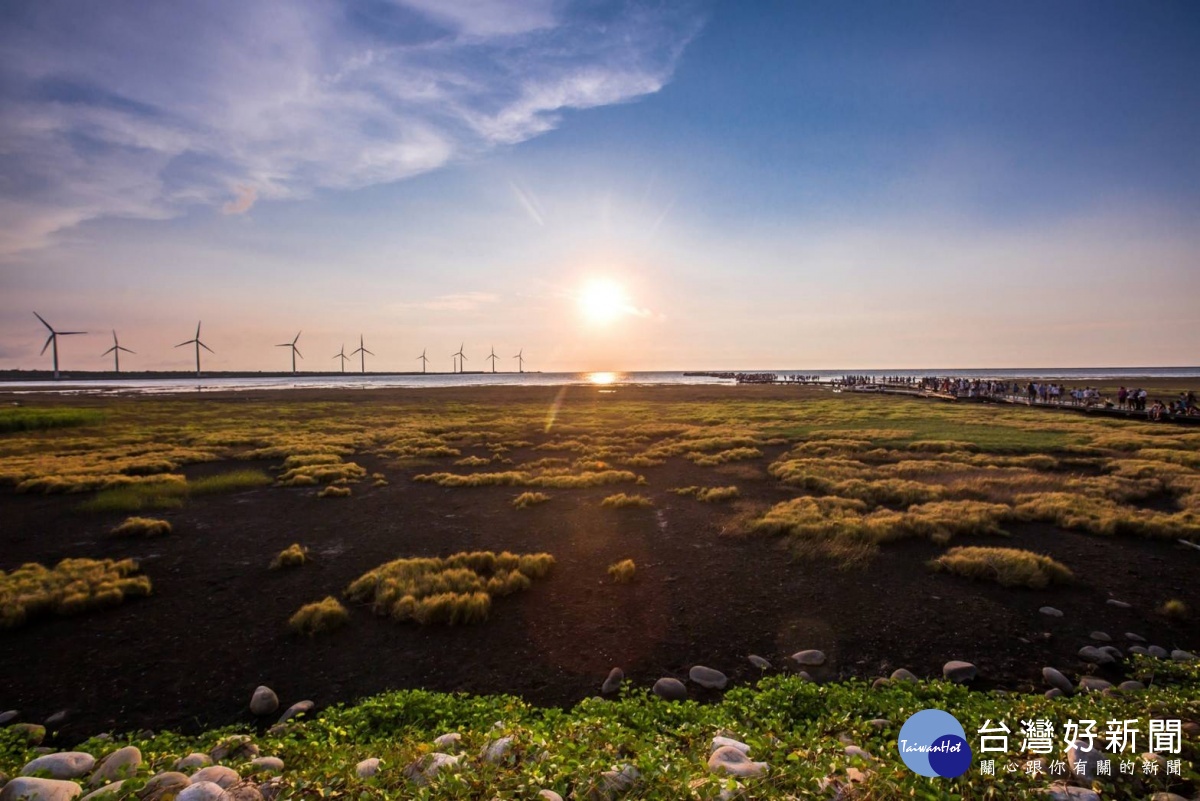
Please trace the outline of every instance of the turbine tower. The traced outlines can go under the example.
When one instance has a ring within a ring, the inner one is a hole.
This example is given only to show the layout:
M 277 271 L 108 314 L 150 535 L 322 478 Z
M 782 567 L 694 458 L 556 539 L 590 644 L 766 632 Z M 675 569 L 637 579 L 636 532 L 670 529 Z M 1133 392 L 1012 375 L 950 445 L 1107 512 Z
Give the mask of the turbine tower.
M 132 354 L 136 352 L 119 345 L 117 335 L 114 328 L 113 332 L 113 337 L 114 345 L 104 352 L 102 356 L 108 355 L 110 353 L 114 354 L 115 368 L 115 372 L 120 373 L 119 358 L 119 353 L 123 351 Z
M 53 346 L 53 376 L 56 381 L 60 378 L 58 357 L 57 337 L 61 335 L 76 335 L 85 334 L 88 332 L 74 331 L 57 331 L 36 312 L 33 312 L 35 315 L 50 332 L 49 336 L 39 355 L 44 354 L 47 347 Z
M 335 355 L 331 358 L 337 359 L 341 359 L 341 371 L 344 375 L 345 371 L 345 363 L 349 358 L 344 352 L 344 344 L 343 344 L 338 354 Z
M 523 347 L 517 355 L 512 358 L 518 359 L 519 363 L 519 372 L 523 374 Z
M 464 370 L 464 363 L 467 359 L 463 351 L 466 342 L 460 344 L 460 350 L 452 356 L 456 356 L 459 360 L 459 371 L 461 374 Z
M 360 333 L 360 347 L 356 350 L 352 352 L 351 356 L 358 354 L 360 355 L 361 371 L 365 375 L 365 355 L 370 355 L 374 356 L 375 354 L 366 349 L 363 343 L 363 335 Z
M 296 367 L 296 357 L 298 354 L 302 360 L 303 356 L 300 353 L 296 344 L 302 332 L 298 332 L 295 338 L 291 342 L 275 345 L 278 347 L 289 347 L 291 350 L 292 372 L 295 376 L 297 372 Z
M 201 372 L 200 349 L 203 348 L 211 353 L 215 352 L 200 340 L 201 321 L 198 321 L 197 330 L 194 339 L 183 342 L 175 346 L 176 348 L 191 344 L 195 344 L 196 362 L 196 376 L 201 377 Z
M 496 371 L 495 364 L 495 360 L 498 358 L 494 352 L 494 346 L 492 346 L 490 355 L 484 359 L 486 361 L 490 360 L 492 363 L 492 369 L 493 375 Z
M 426 349 L 423 349 L 422 354 L 416 359 L 422 361 L 422 374 L 425 374 L 427 364 Z

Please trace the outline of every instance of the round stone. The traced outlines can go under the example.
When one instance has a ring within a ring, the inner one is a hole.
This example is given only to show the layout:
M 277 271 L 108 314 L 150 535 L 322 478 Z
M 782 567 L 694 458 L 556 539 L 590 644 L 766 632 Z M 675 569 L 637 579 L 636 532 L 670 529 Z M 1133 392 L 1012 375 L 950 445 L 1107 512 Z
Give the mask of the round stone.
M 1128 680 L 1120 683 L 1117 687 L 1117 689 L 1125 692 L 1131 692 L 1143 690 L 1145 689 L 1145 685 L 1138 681 L 1134 680 Z
M 1109 771 L 1105 772 L 1103 776 L 1114 776 L 1119 775 L 1117 768 L 1113 763 L 1114 755 L 1105 752 L 1101 743 L 1090 744 L 1083 740 L 1075 740 L 1067 750 L 1067 761 L 1072 775 L 1081 776 L 1089 780 L 1094 780 L 1100 773 L 1097 765 L 1103 761 L 1109 761 Z M 1090 745 L 1087 751 L 1083 748 Z
M 1148 649 L 1149 656 L 1161 659 L 1166 659 L 1171 655 L 1163 648 L 1156 645 L 1151 645 Z
M 1147 641 L 1143 637 L 1135 633 L 1129 632 L 1125 632 L 1124 636 L 1128 641 L 1136 643 L 1144 643 Z
M 257 716 L 262 716 L 272 714 L 279 709 L 279 701 L 275 692 L 268 687 L 264 686 L 259 686 L 255 690 L 250 701 L 250 711 Z
M 38 757 L 26 764 L 21 771 L 21 775 L 29 776 L 43 772 L 49 778 L 63 780 L 79 778 L 87 774 L 94 768 L 96 761 L 92 755 L 82 752 L 61 752 Z
M 1111 636 L 1105 632 L 1101 631 L 1093 631 L 1089 636 L 1093 641 L 1108 643 L 1112 641 Z
M 359 779 L 366 779 L 374 776 L 379 772 L 381 761 L 377 758 L 369 758 L 361 761 L 356 765 L 355 772 Z
M 893 681 L 902 681 L 915 683 L 919 681 L 918 677 L 910 671 L 904 668 L 898 668 L 891 673 L 890 678 Z
M 1085 692 L 1101 692 L 1112 687 L 1111 683 L 1103 679 L 1093 676 L 1084 676 L 1080 678 L 1079 689 Z
M 176 801 L 229 801 L 229 797 L 224 788 L 215 783 L 207 781 L 193 782 L 176 796 Z
M 1106 600 L 1107 604 L 1116 608 L 1125 609 L 1131 608 L 1131 604 L 1126 602 L 1111 598 Z
M 1190 652 L 1180 649 L 1174 649 L 1170 655 L 1172 660 L 1177 661 L 1194 661 L 1198 658 Z
M 664 677 L 655 682 L 653 686 L 653 691 L 655 695 L 666 700 L 679 701 L 687 699 L 687 690 L 684 684 L 675 678 L 668 677 Z
M 437 750 L 449 753 L 453 753 L 461 747 L 462 735 L 456 732 L 441 735 L 434 740 L 433 744 Z
M 563 801 L 562 796 L 553 790 L 543 789 L 537 793 L 537 798 L 543 801 Z
M 189 777 L 180 772 L 170 771 L 157 774 L 148 781 L 138 795 L 140 801 L 157 801 L 168 795 L 174 797 L 191 783 Z
M 78 797 L 82 792 L 82 788 L 77 782 L 34 777 L 23 776 L 11 779 L 0 791 L 0 801 L 70 801 Z
M 234 770 L 226 766 L 214 765 L 202 769 L 193 774 L 191 779 L 192 783 L 209 782 L 214 783 L 226 790 L 241 781 L 240 775 Z
M 1064 695 L 1071 695 L 1074 690 L 1074 686 L 1070 680 L 1062 673 L 1053 667 L 1044 667 L 1042 670 L 1042 675 L 1047 684 L 1054 688 L 1059 689 Z
M 1111 654 L 1102 651 L 1094 646 L 1089 645 L 1081 648 L 1078 653 L 1078 657 L 1083 661 L 1099 665 L 1110 664 L 1115 661 Z
M 771 669 L 771 663 L 766 659 L 760 656 L 751 654 L 748 658 L 748 661 L 753 665 L 761 670 L 767 670 Z
M 800 665 L 808 667 L 815 666 L 820 666 L 826 663 L 826 656 L 822 651 L 814 649 L 807 649 L 795 653 L 790 657 Z
M 118 780 L 132 778 L 143 761 L 140 750 L 133 746 L 126 746 L 105 757 L 92 774 L 89 783 L 93 788 Z
M 173 766 L 175 770 L 182 771 L 202 768 L 212 764 L 212 760 L 209 755 L 201 753 L 193 753 L 176 760 Z
M 727 684 L 727 677 L 720 671 L 700 665 L 692 667 L 689 671 L 689 679 L 702 687 L 709 689 L 721 690 L 725 688 Z
M 749 745 L 735 739 L 723 736 L 715 736 L 712 741 L 710 747 L 710 755 L 722 747 L 730 747 L 735 748 L 748 755 L 750 750 Z
M 723 746 L 712 753 L 708 761 L 709 770 L 715 773 L 725 773 L 742 778 L 753 778 L 763 775 L 767 769 L 767 764 L 763 762 L 752 762 L 742 750 L 729 746 Z
M 601 693 L 606 695 L 618 692 L 624 679 L 624 672 L 618 667 L 614 667 L 610 671 L 601 687 Z
M 978 674 L 976 666 L 968 662 L 957 660 L 953 660 L 945 664 L 943 668 L 943 675 L 946 680 L 956 683 L 967 683 L 974 680 Z
M 313 710 L 315 706 L 314 702 L 310 700 L 302 700 L 291 705 L 283 714 L 278 722 L 282 723 L 301 715 L 307 714 Z
M 19 710 L 7 710 L 7 711 L 0 713 L 0 726 L 5 726 L 16 720 L 19 716 Z
M 1056 608 L 1049 606 L 1044 606 L 1039 609 L 1040 613 L 1047 616 L 1060 618 L 1063 617 L 1063 612 Z
M 284 761 L 278 757 L 268 756 L 266 757 L 257 757 L 249 763 L 255 771 L 276 772 L 282 772 L 284 769 Z

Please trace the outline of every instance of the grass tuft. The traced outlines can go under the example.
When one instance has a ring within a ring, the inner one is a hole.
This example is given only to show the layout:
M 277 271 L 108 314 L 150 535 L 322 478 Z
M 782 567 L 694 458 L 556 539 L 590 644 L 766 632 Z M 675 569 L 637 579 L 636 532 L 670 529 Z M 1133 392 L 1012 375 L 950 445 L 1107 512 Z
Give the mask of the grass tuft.
M 632 582 L 636 574 L 636 563 L 631 559 L 626 559 L 610 565 L 606 570 L 615 583 L 623 584 Z
M 930 567 L 936 571 L 948 572 L 974 579 L 994 581 L 1006 587 L 1044 588 L 1053 583 L 1070 583 L 1073 579 L 1073 573 L 1065 566 L 1050 557 L 1019 549 L 980 547 L 956 547 L 929 563 Z
M 349 614 L 343 605 L 335 598 L 328 595 L 323 601 L 308 604 L 300 608 L 288 621 L 288 626 L 293 632 L 310 636 L 335 630 L 342 627 L 348 622 Z
M 705 487 L 690 486 L 670 490 L 675 494 L 694 497 L 700 501 L 709 503 L 720 502 L 736 499 L 741 495 L 737 486 L 715 487 Z
M 653 506 L 653 502 L 644 496 L 640 495 L 630 495 L 623 493 L 618 493 L 604 498 L 601 503 L 601 507 L 614 508 L 645 508 Z
M 147 537 L 164 535 L 172 532 L 172 525 L 166 520 L 134 516 L 128 518 L 110 532 L 113 536 L 124 537 Z
M 1178 599 L 1173 599 L 1165 602 L 1158 610 L 1159 614 L 1170 619 L 1179 621 L 1187 619 L 1190 615 L 1190 610 L 1186 603 Z
M 351 488 L 343 486 L 330 485 L 325 487 L 317 493 L 317 498 L 334 498 L 349 497 L 352 493 Z
M 523 492 L 515 497 L 512 502 L 513 507 L 517 509 L 522 509 L 550 501 L 550 496 L 540 492 Z
M 152 589 L 150 579 L 143 575 L 134 576 L 139 567 L 134 560 L 64 559 L 51 569 L 35 563 L 28 563 L 8 573 L 0 572 L 0 628 L 13 628 L 40 614 L 49 613 L 68 615 L 119 604 L 126 598 L 149 595 Z
M 261 470 L 249 469 L 239 469 L 202 478 L 188 483 L 188 491 L 192 494 L 200 495 L 241 491 L 266 486 L 272 483 L 271 477 Z
M 279 553 L 272 561 L 269 569 L 276 570 L 283 568 L 296 567 L 305 564 L 309 559 L 309 552 L 307 548 L 303 547 L 296 542 Z

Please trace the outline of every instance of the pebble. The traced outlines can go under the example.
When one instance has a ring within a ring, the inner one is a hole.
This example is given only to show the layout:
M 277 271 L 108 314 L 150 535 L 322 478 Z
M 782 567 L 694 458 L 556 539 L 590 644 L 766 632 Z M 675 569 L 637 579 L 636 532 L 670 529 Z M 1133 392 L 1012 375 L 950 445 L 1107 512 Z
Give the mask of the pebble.
M 1143 646 L 1139 645 L 1133 645 L 1128 648 L 1128 652 L 1141 655 L 1149 655 L 1148 649 Z
M 844 752 L 846 756 L 853 758 L 865 760 L 869 760 L 873 759 L 872 755 L 857 745 L 849 745 L 844 748 Z
M 1059 689 L 1063 694 L 1070 695 L 1074 692 L 1074 686 L 1070 680 L 1062 673 L 1053 667 L 1044 667 L 1042 670 L 1042 675 L 1047 684 L 1054 688 Z
M 49 778 L 62 780 L 75 779 L 90 773 L 95 766 L 96 760 L 92 755 L 81 752 L 61 752 L 38 757 L 26 764 L 21 771 L 21 775 L 29 776 L 42 771 L 47 774 Z
M 872 683 L 872 689 L 878 690 L 886 687 L 890 685 L 890 680 L 886 678 L 880 677 L 875 679 Z
M 267 686 L 259 686 L 254 690 L 250 703 L 250 710 L 254 715 L 259 716 L 270 715 L 277 711 L 279 707 L 279 700 L 275 692 Z
M 413 763 L 406 768 L 406 774 L 416 783 L 424 785 L 434 778 L 444 769 L 453 767 L 458 765 L 460 757 L 438 752 L 434 752 Z
M 1115 661 L 1111 655 L 1093 646 L 1089 645 L 1081 648 L 1078 653 L 1078 657 L 1083 661 L 1095 664 L 1110 664 Z
M 1150 797 L 1150 801 L 1188 801 L 1184 797 L 1170 792 L 1161 791 L 1155 793 Z
M 1093 676 L 1082 676 L 1079 685 L 1079 689 L 1084 692 L 1101 692 L 1114 686 L 1109 681 Z
M 1063 617 L 1063 612 L 1056 608 L 1049 606 L 1044 606 L 1039 609 L 1039 612 L 1045 615 L 1053 617 Z
M 1190 652 L 1180 649 L 1176 649 L 1170 652 L 1171 659 L 1175 661 L 1194 661 L 1198 658 Z
M 826 656 L 822 651 L 814 649 L 809 649 L 794 653 L 791 657 L 794 661 L 803 666 L 820 666 L 824 664 L 826 660 Z
M 142 755 L 139 749 L 133 746 L 126 746 L 115 751 L 103 759 L 89 779 L 89 785 L 95 787 L 121 779 L 127 779 L 133 777 L 142 762 Z
M 612 694 L 618 692 L 621 685 L 624 680 L 624 674 L 620 667 L 613 667 L 610 671 L 604 682 L 602 683 L 601 690 L 601 694 Z
M 1144 643 L 1146 642 L 1145 638 L 1135 633 L 1129 632 L 1125 632 L 1124 637 L 1128 640 L 1132 642 L 1139 643 Z
M 1112 641 L 1111 636 L 1105 632 L 1101 631 L 1094 631 L 1088 636 L 1095 641 L 1108 643 Z
M 1057 688 L 1052 688 L 1044 693 L 1044 697 L 1050 700 L 1061 697 L 1065 697 L 1067 695 L 1061 689 Z
M 910 671 L 904 668 L 899 668 L 890 673 L 890 679 L 893 681 L 903 681 L 915 683 L 919 681 L 918 677 Z
M 767 670 L 771 669 L 771 663 L 766 659 L 757 655 L 749 655 L 748 660 L 753 665 L 761 670 Z
M 221 762 L 226 760 L 247 761 L 259 756 L 259 747 L 252 742 L 251 736 L 243 735 L 238 735 L 226 739 L 216 746 L 210 753 L 214 762 Z
M 249 763 L 257 771 L 280 772 L 284 770 L 284 761 L 277 757 L 267 756 L 269 757 L 257 757 Z
M 141 791 L 137 794 L 141 801 L 158 801 L 165 796 L 169 795 L 173 797 L 190 784 L 190 778 L 181 772 L 168 771 L 160 773 L 148 780 Z
M 44 740 L 46 735 L 46 731 L 45 727 L 37 724 L 27 723 L 17 723 L 9 726 L 8 730 L 19 735 L 23 736 L 27 744 L 34 746 L 40 745 Z
M 489 744 L 485 749 L 483 755 L 483 759 L 487 762 L 495 764 L 504 760 L 510 753 L 514 739 L 512 736 L 505 736 Z
M 1170 654 L 1162 647 L 1155 645 L 1151 645 L 1148 649 L 1148 654 L 1153 657 L 1163 659 L 1168 658 Z
M 259 785 L 258 789 L 265 801 L 274 801 L 284 789 L 284 784 L 281 777 L 276 776 Z
M 18 777 L 9 781 L 0 792 L 0 801 L 16 801 L 21 798 L 25 801 L 70 801 L 82 794 L 82 788 L 77 782 L 31 777 Z
M 1111 656 L 1116 661 L 1123 660 L 1124 656 L 1120 649 L 1112 645 L 1106 645 L 1100 647 L 1098 650 Z
M 767 769 L 767 762 L 752 762 L 744 752 L 731 746 L 723 746 L 712 753 L 708 761 L 709 770 L 715 773 L 722 772 L 741 778 L 753 778 L 763 775 Z
M 263 801 L 263 796 L 255 784 L 248 782 L 242 782 L 231 787 L 226 790 L 227 797 L 233 801 Z
M 18 718 L 20 714 L 18 710 L 8 710 L 0 714 L 0 726 L 4 726 L 7 725 Z
M 1045 789 L 1049 801 L 1101 801 L 1101 797 L 1091 789 L 1069 785 L 1062 782 L 1055 782 Z
M 869 725 L 878 730 L 885 729 L 891 725 L 891 721 L 883 718 L 877 718 L 867 721 Z
M 315 703 L 310 700 L 302 700 L 291 705 L 283 714 L 277 723 L 283 723 L 300 715 L 309 713 L 314 709 Z
M 748 755 L 750 750 L 750 746 L 735 739 L 723 736 L 717 736 L 712 739 L 710 750 L 710 755 L 723 747 L 728 747 L 737 749 Z
M 538 791 L 537 798 L 543 801 L 563 801 L 562 796 L 553 790 L 543 789 Z
M 728 681 L 725 674 L 717 670 L 701 665 L 697 665 L 692 667 L 689 671 L 689 679 L 693 682 L 707 689 L 722 690 L 726 687 Z
M 594 787 L 592 792 L 587 795 L 588 798 L 613 799 L 631 790 L 640 779 L 640 772 L 633 765 L 627 765 L 619 771 L 613 770 L 605 771 L 600 774 L 598 783 Z
M 209 782 L 215 783 L 226 790 L 241 781 L 240 775 L 231 768 L 219 765 L 202 768 L 193 775 L 191 779 L 192 783 Z
M 113 783 L 92 791 L 82 797 L 81 801 L 109 801 L 109 799 L 117 799 L 120 795 L 120 791 L 125 782 L 123 779 Z
M 1107 604 L 1116 608 L 1125 609 L 1131 608 L 1131 604 L 1126 602 L 1111 598 L 1106 600 L 1106 604 Z
M 1115 776 L 1119 775 L 1118 767 L 1114 763 L 1114 755 L 1105 752 L 1102 745 L 1097 743 L 1088 750 L 1083 750 L 1083 746 L 1088 745 L 1084 740 L 1075 740 L 1067 750 L 1067 760 L 1071 775 L 1081 776 L 1089 781 L 1095 779 L 1098 774 L 1097 767 L 1100 762 L 1107 761 L 1110 769 L 1106 776 Z M 1079 769 L 1075 766 L 1079 764 Z
M 220 785 L 206 781 L 192 783 L 181 791 L 176 797 L 176 801 L 228 801 L 229 795 Z
M 46 718 L 44 725 L 48 728 L 52 729 L 62 725 L 67 719 L 69 714 L 67 710 L 61 710 Z
M 358 778 L 363 779 L 371 778 L 379 772 L 380 766 L 380 759 L 376 758 L 370 758 L 360 761 L 356 766 L 355 771 Z
M 201 753 L 192 753 L 184 757 L 177 759 L 174 764 L 173 769 L 181 771 L 191 769 L 197 769 L 206 767 L 212 764 L 212 760 L 209 755 Z
M 687 699 L 687 691 L 685 685 L 677 679 L 669 677 L 659 678 L 653 686 L 653 690 L 654 694 L 666 700 L 680 701 Z
M 440 751 L 450 753 L 457 751 L 461 746 L 462 735 L 456 732 L 441 735 L 433 741 L 433 745 Z
M 943 675 L 946 680 L 956 683 L 966 683 L 972 681 L 977 677 L 978 673 L 976 666 L 968 662 L 955 660 L 946 663 L 943 668 Z
M 801 679 L 808 682 L 812 682 L 813 678 L 807 671 L 803 671 L 803 670 L 798 672 L 797 676 Z
M 1145 685 L 1138 681 L 1132 680 L 1128 680 L 1120 683 L 1116 688 L 1120 690 L 1126 692 L 1140 691 L 1145 689 Z

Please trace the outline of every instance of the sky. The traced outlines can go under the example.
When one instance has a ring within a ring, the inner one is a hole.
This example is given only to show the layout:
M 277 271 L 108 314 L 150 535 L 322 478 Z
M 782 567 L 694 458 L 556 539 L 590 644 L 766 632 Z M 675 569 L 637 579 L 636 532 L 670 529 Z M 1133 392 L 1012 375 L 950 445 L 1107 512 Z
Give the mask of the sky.
M 14 0 L 0 6 L 0 369 L 50 367 L 40 315 L 61 330 L 87 330 L 59 343 L 63 370 L 106 370 L 113 328 L 126 348 L 124 370 L 188 369 L 195 354 L 184 346 L 202 319 L 206 370 L 290 370 L 289 343 L 299 331 L 300 370 L 331 370 L 364 339 L 372 370 L 416 370 L 426 352 L 430 370 L 447 370 L 461 345 L 468 369 L 515 368 L 521 351 L 528 370 L 843 369 L 1198 365 L 1200 354 L 1200 5 L 1190 1 L 764 2 L 553 0 L 175 1 Z

